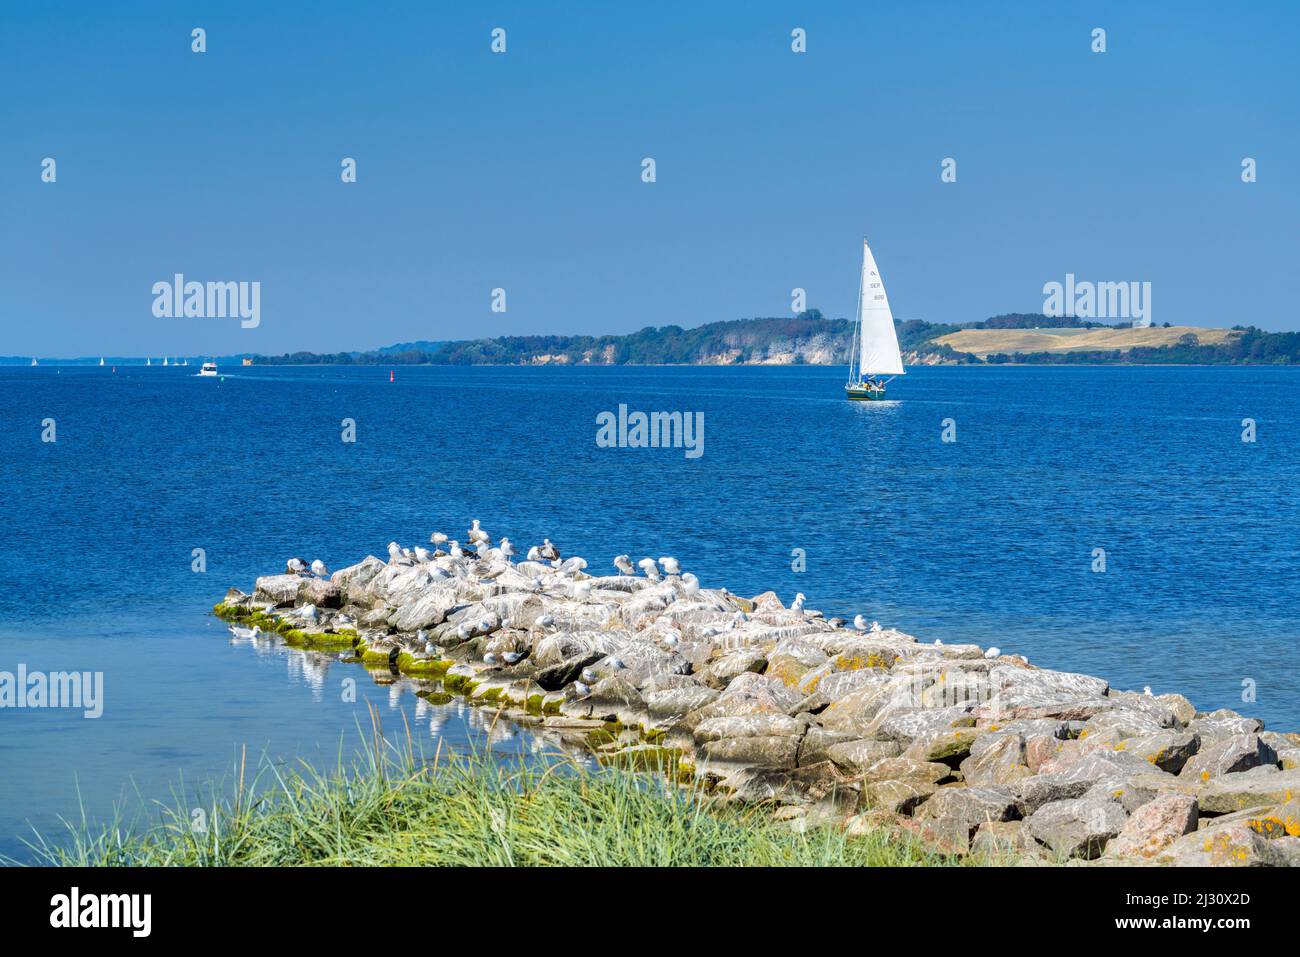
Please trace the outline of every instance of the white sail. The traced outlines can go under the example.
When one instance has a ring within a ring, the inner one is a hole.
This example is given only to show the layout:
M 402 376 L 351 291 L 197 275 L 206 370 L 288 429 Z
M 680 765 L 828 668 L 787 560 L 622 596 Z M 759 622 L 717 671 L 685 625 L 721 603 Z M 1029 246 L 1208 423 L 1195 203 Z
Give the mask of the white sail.
M 882 279 L 872 253 L 864 237 L 859 318 L 860 333 L 858 370 L 862 376 L 905 374 L 892 315 Z

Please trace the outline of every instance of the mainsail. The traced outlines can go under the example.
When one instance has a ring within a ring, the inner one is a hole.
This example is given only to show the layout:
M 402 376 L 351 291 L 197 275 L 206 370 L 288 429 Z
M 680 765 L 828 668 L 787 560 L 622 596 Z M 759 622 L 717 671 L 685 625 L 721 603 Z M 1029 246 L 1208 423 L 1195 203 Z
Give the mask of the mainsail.
M 902 362 L 892 314 L 882 280 L 873 255 L 864 237 L 859 313 L 860 340 L 858 346 L 858 373 L 863 376 L 905 374 Z

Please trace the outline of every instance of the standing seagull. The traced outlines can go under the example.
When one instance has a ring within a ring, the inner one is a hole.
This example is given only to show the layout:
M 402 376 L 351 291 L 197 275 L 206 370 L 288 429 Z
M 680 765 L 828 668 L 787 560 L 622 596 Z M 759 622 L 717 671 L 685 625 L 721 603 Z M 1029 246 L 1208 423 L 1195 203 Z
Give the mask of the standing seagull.
M 653 582 L 658 582 L 661 578 L 657 564 L 652 558 L 646 557 L 637 563 L 648 579 Z
M 790 611 L 802 612 L 805 600 L 804 594 L 800 592 L 801 593 L 797 593 L 790 607 Z
M 614 557 L 613 563 L 620 574 L 635 575 L 635 568 L 630 559 L 629 555 L 625 554 Z
M 472 526 L 468 531 L 468 540 L 473 543 L 481 542 L 490 544 L 490 537 L 486 532 L 480 528 L 480 519 L 472 519 Z
M 858 614 L 854 617 L 853 622 L 854 628 L 859 631 L 866 631 L 869 629 L 870 625 L 865 616 Z
M 680 574 L 680 566 L 678 561 L 674 558 L 670 556 L 663 556 L 659 559 L 659 563 L 665 574 L 672 576 Z
M 325 579 L 329 577 L 330 573 L 324 562 L 319 559 L 315 559 L 311 565 L 311 573 L 319 578 Z
M 308 567 L 302 559 L 294 557 L 289 559 L 286 565 L 286 574 L 296 574 L 300 575 L 304 574 L 308 571 Z

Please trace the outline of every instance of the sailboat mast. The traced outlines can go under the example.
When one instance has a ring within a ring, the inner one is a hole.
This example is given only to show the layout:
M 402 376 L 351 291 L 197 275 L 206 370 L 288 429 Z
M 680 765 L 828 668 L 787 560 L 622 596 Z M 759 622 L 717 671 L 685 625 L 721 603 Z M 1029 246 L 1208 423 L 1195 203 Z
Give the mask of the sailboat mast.
M 861 376 L 855 375 L 855 365 L 860 359 L 859 341 L 861 337 L 861 307 L 863 291 L 863 269 L 859 267 L 859 288 L 853 323 L 851 327 L 851 349 L 849 379 L 850 383 L 856 381 Z

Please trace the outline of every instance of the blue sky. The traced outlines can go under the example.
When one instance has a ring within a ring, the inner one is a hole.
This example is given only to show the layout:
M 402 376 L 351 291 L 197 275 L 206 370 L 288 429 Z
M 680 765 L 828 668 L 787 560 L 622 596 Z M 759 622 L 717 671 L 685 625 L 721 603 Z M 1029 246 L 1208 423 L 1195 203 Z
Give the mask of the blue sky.
M 0 12 L 0 355 L 210 354 L 370 348 L 398 341 L 534 333 L 599 333 L 790 312 L 790 289 L 806 288 L 810 305 L 844 316 L 854 307 L 859 236 L 869 234 L 899 317 L 954 322 L 1043 307 L 1043 283 L 1065 278 L 1151 281 L 1153 321 L 1300 329 L 1293 293 L 1300 236 L 1295 160 L 1300 153 L 1300 71 L 1295 70 L 1300 4 L 1005 4 L 745 3 L 232 3 L 41 3 Z M 261 281 L 262 325 L 242 330 L 236 320 L 155 318 L 150 287 L 179 271 L 189 279 Z M 507 54 L 489 52 L 491 28 L 507 29 Z M 340 182 L 342 157 L 358 160 L 358 183 Z M 1242 157 L 1257 159 L 1258 183 L 1241 183 Z M 190 30 L 206 28 L 208 53 L 191 53 Z M 490 311 L 491 288 L 506 288 L 508 312 Z M 1107 53 L 1090 52 L 1092 28 L 1107 29 Z M 792 28 L 806 28 L 808 53 L 790 51 Z M 957 159 L 957 183 L 939 181 L 944 157 Z M 55 157 L 58 182 L 41 183 L 40 162 Z M 644 156 L 656 159 L 658 182 L 640 182 Z

